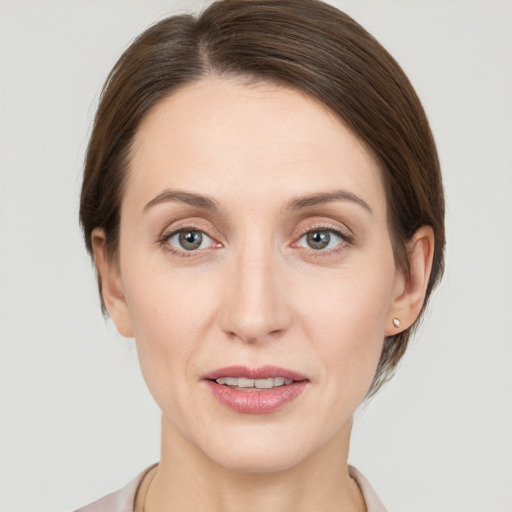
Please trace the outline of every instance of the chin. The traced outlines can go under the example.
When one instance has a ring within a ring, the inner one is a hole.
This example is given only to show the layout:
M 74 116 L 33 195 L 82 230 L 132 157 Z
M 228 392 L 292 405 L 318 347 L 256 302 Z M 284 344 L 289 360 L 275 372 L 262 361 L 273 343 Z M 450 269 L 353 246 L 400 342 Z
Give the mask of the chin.
M 304 443 L 295 436 L 280 432 L 265 433 L 268 435 L 259 435 L 255 432 L 247 432 L 244 436 L 236 435 L 226 435 L 219 439 L 211 439 L 207 446 L 203 447 L 203 453 L 214 462 L 228 470 L 241 473 L 272 473 L 286 470 L 298 465 L 308 456 Z M 312 446 L 311 453 L 317 448 Z
M 280 449 L 259 447 L 255 446 L 252 450 L 237 451 L 236 453 L 230 453 L 212 454 L 216 463 L 230 471 L 241 473 L 273 473 L 287 470 L 298 465 L 303 459 L 302 454 L 295 449 L 285 450 Z

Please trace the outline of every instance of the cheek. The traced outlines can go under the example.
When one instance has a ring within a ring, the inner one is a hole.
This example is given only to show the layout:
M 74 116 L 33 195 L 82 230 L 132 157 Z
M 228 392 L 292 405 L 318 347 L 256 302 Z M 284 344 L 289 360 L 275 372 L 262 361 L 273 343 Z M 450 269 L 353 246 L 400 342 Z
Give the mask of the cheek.
M 216 274 L 205 270 L 201 272 L 187 271 L 174 268 L 166 262 L 166 257 L 161 254 L 152 255 L 141 251 L 141 255 L 132 252 L 131 262 L 126 262 L 124 277 L 124 289 L 137 348 L 141 369 L 149 389 L 161 408 L 180 411 L 181 405 L 178 398 L 186 395 L 185 391 L 186 383 L 197 377 L 197 363 L 205 346 L 205 340 L 209 340 L 215 324 L 217 303 L 218 299 L 215 292 L 222 283 L 218 281 Z
M 176 275 L 155 278 L 148 276 L 144 279 L 134 283 L 134 287 L 129 287 L 127 299 L 135 337 L 142 347 L 155 352 L 172 352 L 175 356 L 184 357 L 188 351 L 193 351 L 197 345 L 201 336 L 207 327 L 212 315 L 213 304 L 202 288 L 192 284 L 191 280 L 184 279 Z
M 393 280 L 389 277 L 394 272 L 377 271 L 369 272 L 367 269 L 341 273 L 320 281 L 315 287 L 303 287 L 301 305 L 297 304 L 296 313 L 301 316 L 300 324 L 307 330 L 306 336 L 314 342 L 316 355 L 321 359 L 325 369 L 325 378 L 331 382 L 333 386 L 342 386 L 355 391 L 344 396 L 364 396 L 373 379 L 381 353 L 384 340 L 387 317 L 390 305 Z
M 212 276 L 209 272 L 177 268 L 163 250 L 141 246 L 140 242 L 127 239 L 125 245 L 133 250 L 124 252 L 131 255 L 123 261 L 123 287 L 136 338 L 156 344 L 162 343 L 166 346 L 174 339 L 177 333 L 193 331 L 201 328 L 198 318 L 206 318 L 213 303 L 208 295 L 212 288 Z

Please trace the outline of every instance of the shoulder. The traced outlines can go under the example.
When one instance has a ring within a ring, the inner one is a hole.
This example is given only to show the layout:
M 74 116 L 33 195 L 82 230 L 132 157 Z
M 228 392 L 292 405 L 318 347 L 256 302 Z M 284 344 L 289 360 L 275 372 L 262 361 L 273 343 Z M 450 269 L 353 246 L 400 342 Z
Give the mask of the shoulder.
M 382 502 L 369 482 L 355 467 L 349 465 L 349 473 L 351 477 L 355 480 L 358 485 L 360 489 L 366 504 L 367 512 L 386 512 L 386 508 L 384 506 Z
M 153 465 L 143 471 L 121 489 L 109 494 L 90 504 L 76 510 L 75 512 L 133 512 L 135 499 L 139 487 L 144 477 L 154 466 Z

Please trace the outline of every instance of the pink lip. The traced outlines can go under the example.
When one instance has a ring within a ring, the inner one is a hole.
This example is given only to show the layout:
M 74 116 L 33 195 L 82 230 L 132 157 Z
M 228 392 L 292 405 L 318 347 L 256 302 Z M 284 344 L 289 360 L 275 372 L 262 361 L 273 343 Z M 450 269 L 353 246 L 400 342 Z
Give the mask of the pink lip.
M 296 372 L 279 367 L 270 365 L 266 365 L 258 368 L 247 368 L 249 367 L 238 365 L 240 366 L 231 366 L 218 369 L 204 375 L 201 377 L 204 379 L 214 380 L 223 377 L 243 377 L 253 379 L 263 379 L 273 377 L 283 377 L 287 379 L 298 381 L 308 380 L 307 376 Z
M 248 368 L 244 366 L 232 366 L 216 370 L 203 376 L 205 382 L 215 398 L 223 405 L 233 410 L 242 413 L 257 414 L 272 413 L 296 398 L 303 392 L 309 381 L 305 376 L 296 372 L 273 366 L 266 366 L 258 368 Z M 242 377 L 254 379 L 261 379 L 273 377 L 283 377 L 294 381 L 293 383 L 269 389 L 245 391 L 240 391 L 215 382 L 215 378 L 226 377 Z

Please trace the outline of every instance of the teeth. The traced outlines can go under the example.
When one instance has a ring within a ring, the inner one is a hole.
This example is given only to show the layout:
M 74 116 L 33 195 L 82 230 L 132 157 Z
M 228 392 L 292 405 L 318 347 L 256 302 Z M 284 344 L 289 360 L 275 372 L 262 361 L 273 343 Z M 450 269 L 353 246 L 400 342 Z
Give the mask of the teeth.
M 293 380 L 282 377 L 278 377 L 262 379 L 234 378 L 235 377 L 224 377 L 216 379 L 216 383 L 235 387 L 244 388 L 271 389 L 269 388 L 278 387 L 291 384 Z
M 240 378 L 238 380 L 238 387 L 248 388 L 250 387 L 254 387 L 255 380 L 254 379 Z
M 274 378 L 270 378 L 266 379 L 259 379 L 255 380 L 255 387 L 261 389 L 268 389 L 274 387 Z

